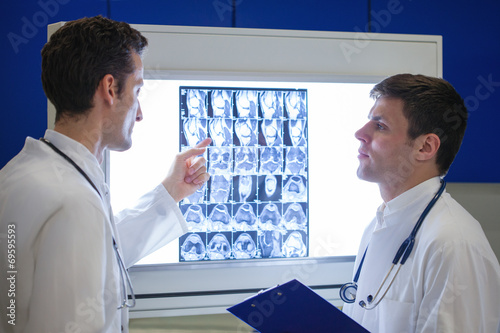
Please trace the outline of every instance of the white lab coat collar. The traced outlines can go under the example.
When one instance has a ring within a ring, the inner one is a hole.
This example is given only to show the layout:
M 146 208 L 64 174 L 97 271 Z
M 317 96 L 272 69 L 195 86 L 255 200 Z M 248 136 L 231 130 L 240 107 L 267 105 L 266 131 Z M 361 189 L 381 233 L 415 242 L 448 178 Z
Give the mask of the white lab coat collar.
M 381 228 L 390 226 L 395 223 L 398 223 L 398 219 L 391 219 L 390 216 L 399 213 L 397 212 L 408 210 L 409 206 L 417 206 L 426 202 L 430 201 L 429 193 L 436 193 L 440 185 L 441 177 L 434 177 L 423 182 L 401 194 L 388 202 L 385 202 L 378 208 L 376 216 L 377 219 L 376 230 Z
M 45 133 L 45 138 L 48 140 L 69 157 L 85 172 L 99 189 L 102 197 L 104 193 L 101 192 L 105 189 L 100 185 L 104 183 L 104 175 L 96 158 L 84 145 L 58 132 L 48 129 Z

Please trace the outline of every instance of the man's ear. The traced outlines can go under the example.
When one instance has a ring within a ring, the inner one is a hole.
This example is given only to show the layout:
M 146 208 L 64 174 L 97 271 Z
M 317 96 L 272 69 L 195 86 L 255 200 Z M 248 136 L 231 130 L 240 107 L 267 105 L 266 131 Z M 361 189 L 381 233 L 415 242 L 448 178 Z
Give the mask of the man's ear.
M 113 105 L 117 97 L 117 90 L 116 81 L 112 75 L 110 74 L 106 74 L 101 80 L 98 86 L 97 91 L 98 96 L 102 98 L 104 102 L 110 106 Z
M 430 134 L 425 134 L 418 138 L 416 141 L 418 145 L 418 150 L 416 158 L 419 160 L 424 161 L 432 159 L 433 157 L 437 155 L 438 150 L 440 146 L 440 140 L 439 136 L 433 133 L 428 133 Z

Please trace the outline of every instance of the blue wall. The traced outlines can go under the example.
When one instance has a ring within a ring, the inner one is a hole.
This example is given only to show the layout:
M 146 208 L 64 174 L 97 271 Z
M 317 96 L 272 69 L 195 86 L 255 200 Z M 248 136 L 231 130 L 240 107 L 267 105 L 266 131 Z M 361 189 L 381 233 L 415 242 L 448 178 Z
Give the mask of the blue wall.
M 448 176 L 448 181 L 463 182 L 500 182 L 499 132 L 500 118 L 500 29 L 500 1 L 486 0 L 445 0 L 441 1 L 425 0 L 353 0 L 349 1 L 319 0 L 234 0 L 235 7 L 234 16 L 231 7 L 233 0 L 196 0 L 146 1 L 118 0 L 114 1 L 96 0 L 81 1 L 69 0 L 50 0 L 22 1 L 4 1 L 0 6 L 2 18 L 0 23 L 3 97 L 2 120 L 0 124 L 0 167 L 4 166 L 22 147 L 26 136 L 41 137 L 46 129 L 46 102 L 40 80 L 40 51 L 46 40 L 46 26 L 50 23 L 71 20 L 85 16 L 103 15 L 130 23 L 280 29 L 343 31 L 367 31 L 370 11 L 371 32 L 443 35 L 444 78 L 451 82 L 465 99 L 470 111 L 469 124 L 463 146 Z

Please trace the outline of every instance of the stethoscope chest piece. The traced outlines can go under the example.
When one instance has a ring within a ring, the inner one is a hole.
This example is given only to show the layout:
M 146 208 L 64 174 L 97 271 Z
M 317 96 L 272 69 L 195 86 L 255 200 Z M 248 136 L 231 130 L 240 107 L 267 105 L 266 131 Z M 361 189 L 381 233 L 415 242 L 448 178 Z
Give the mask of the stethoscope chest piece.
M 350 282 L 343 284 L 339 291 L 340 295 L 340 298 L 346 303 L 354 303 L 356 299 L 357 287 L 357 283 L 355 282 Z

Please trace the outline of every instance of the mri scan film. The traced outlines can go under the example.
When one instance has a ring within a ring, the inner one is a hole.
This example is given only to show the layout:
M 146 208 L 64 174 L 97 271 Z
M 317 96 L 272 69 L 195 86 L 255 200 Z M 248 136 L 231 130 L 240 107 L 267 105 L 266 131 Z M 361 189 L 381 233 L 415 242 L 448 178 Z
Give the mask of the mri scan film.
M 205 261 L 272 258 L 307 257 L 309 252 L 308 155 L 308 132 L 307 89 L 299 89 L 189 87 L 183 85 L 180 89 L 180 147 L 182 152 L 210 136 L 212 142 L 206 151 L 207 167 L 211 177 L 207 184 L 179 204 L 188 225 L 189 232 L 179 239 L 179 261 Z

